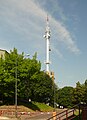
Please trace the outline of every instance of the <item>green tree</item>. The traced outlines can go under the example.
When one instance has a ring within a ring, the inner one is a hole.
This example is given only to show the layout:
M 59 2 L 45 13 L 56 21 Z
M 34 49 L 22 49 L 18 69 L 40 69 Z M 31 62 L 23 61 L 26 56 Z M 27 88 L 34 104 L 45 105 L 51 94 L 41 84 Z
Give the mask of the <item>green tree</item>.
M 4 68 L 5 64 L 5 63 L 3 59 L 1 57 L 0 59 L 0 100 L 3 101 L 3 96 L 4 98 L 3 94 L 4 96 L 4 84 L 5 86 L 4 82 L 5 74 L 4 76 L 5 70 Z
M 32 98 L 34 101 L 45 102 L 46 103 L 47 102 L 51 102 L 51 99 L 53 95 L 52 86 L 52 79 L 48 76 L 50 75 L 48 75 L 42 71 L 41 71 L 38 73 L 33 74 L 33 76 L 31 78 L 31 86 Z
M 14 103 L 15 89 L 15 82 L 16 78 L 15 76 L 16 72 L 15 74 L 16 71 L 16 67 L 17 69 L 17 75 L 18 73 L 17 77 L 19 78 L 19 75 L 18 66 L 22 63 L 18 61 L 22 60 L 20 59 L 23 59 L 23 54 L 19 55 L 17 52 L 17 49 L 14 48 L 12 52 L 11 50 L 10 53 L 5 55 L 5 58 L 4 63 L 5 61 L 4 70 L 4 101 L 6 102 L 11 101 L 11 103 Z M 19 83 L 19 79 L 17 80 Z M 20 64 L 18 64 L 19 62 Z
M 84 93 L 84 103 L 85 101 L 87 105 L 87 80 L 86 78 L 84 85 L 85 88 Z
M 35 76 L 33 75 L 39 72 L 40 72 L 41 67 L 41 63 L 40 62 L 36 60 L 36 53 L 33 57 L 33 59 L 27 58 L 29 59 L 25 58 L 24 57 L 24 61 L 22 63 L 20 70 L 20 80 L 19 84 L 20 92 L 19 93 L 20 97 L 22 97 L 28 100 L 28 99 L 32 97 L 31 90 L 31 89 L 33 86 L 32 82 L 33 84 L 32 76 Z
M 58 104 L 61 105 L 65 106 L 66 107 L 70 107 L 74 104 L 72 104 L 72 99 L 73 95 L 72 97 L 73 93 L 72 95 L 73 91 L 73 87 L 67 87 L 67 86 L 63 88 L 58 90 Z
M 81 103 L 79 102 L 84 102 L 84 92 L 85 88 L 84 90 L 84 85 L 81 85 L 80 82 L 77 82 L 76 84 L 76 88 L 74 88 L 73 97 L 73 103 L 76 104 Z
M 15 94 L 15 90 L 16 74 L 17 76 L 17 94 L 18 100 L 20 99 L 24 100 L 28 100 L 30 98 L 35 101 L 44 102 L 51 101 L 51 100 L 53 96 L 52 88 L 53 84 L 52 85 L 52 80 L 47 74 L 42 71 L 41 70 L 41 65 L 40 61 L 37 60 L 37 54 L 36 52 L 32 58 L 32 59 L 24 57 L 24 53 L 18 54 L 18 52 L 16 48 L 14 48 L 14 49 L 10 51 L 10 53 L 5 55 L 5 59 L 2 59 L 1 57 L 0 62 L 0 95 L 2 96 L 3 100 L 4 103 L 8 103 L 11 102 L 11 104 L 14 104 Z

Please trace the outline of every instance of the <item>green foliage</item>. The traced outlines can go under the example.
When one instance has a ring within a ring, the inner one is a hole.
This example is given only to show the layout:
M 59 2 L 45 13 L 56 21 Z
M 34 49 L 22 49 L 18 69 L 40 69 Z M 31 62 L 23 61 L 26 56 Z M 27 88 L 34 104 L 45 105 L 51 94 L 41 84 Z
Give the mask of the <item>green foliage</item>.
M 87 104 L 87 81 L 86 79 L 84 84 L 80 84 L 80 82 L 76 83 L 76 87 L 75 88 L 71 87 L 65 87 L 59 90 L 57 86 L 48 75 L 42 71 L 41 70 L 41 65 L 40 61 L 37 60 L 37 53 L 35 53 L 31 59 L 24 56 L 24 53 L 18 54 L 18 52 L 16 48 L 12 49 L 8 55 L 6 52 L 5 57 L 5 59 L 0 58 L 0 100 L 2 100 L 4 104 L 5 103 L 9 103 L 14 104 L 15 96 L 15 88 L 16 74 L 17 76 L 17 94 L 18 100 L 26 100 L 28 101 L 30 99 L 34 101 L 40 102 L 53 104 L 55 100 L 58 104 L 63 105 L 67 107 L 71 107 L 72 105 L 77 104 L 80 102 L 86 102 Z
M 49 99 L 49 102 L 52 96 L 52 81 L 50 77 L 45 73 L 44 72 L 41 72 L 33 74 L 33 76 L 31 78 L 31 83 L 32 87 L 31 85 L 31 90 L 33 97 L 32 95 L 32 99 L 40 102 L 48 102 Z
M 37 54 L 36 52 L 31 60 L 29 57 L 27 59 L 24 55 L 24 53 L 20 54 L 18 54 L 18 52 L 16 48 L 14 48 L 14 49 L 10 51 L 10 53 L 5 55 L 5 59 L 0 58 L 0 92 L 1 100 L 5 103 L 9 103 L 10 100 L 12 105 L 13 103 L 14 105 L 15 91 L 15 86 L 16 76 L 17 78 L 17 94 L 18 100 L 23 99 L 21 100 L 26 100 L 31 99 L 35 101 L 44 102 L 45 102 L 49 99 L 50 100 L 53 94 L 52 89 L 52 81 L 49 76 L 45 73 L 41 71 L 41 65 L 40 61 L 37 60 Z
M 73 91 L 73 87 L 65 87 L 63 88 L 58 90 L 58 104 L 60 105 L 64 105 L 62 106 L 68 107 L 72 106 L 72 100 L 73 96 L 72 95 Z
M 84 101 L 87 105 L 87 80 L 86 78 L 84 85 Z
M 73 100 L 74 104 L 77 104 L 81 102 L 84 102 L 84 94 L 85 90 L 84 85 L 81 85 L 80 82 L 77 82 L 76 85 L 76 87 L 73 92 L 74 99 Z
M 58 100 L 57 102 L 60 106 L 61 105 L 68 107 L 72 107 L 74 105 L 78 104 L 82 102 L 82 103 L 86 103 L 87 105 L 87 81 L 86 79 L 84 84 L 80 84 L 80 82 L 78 82 L 76 83 L 76 87 L 75 88 L 71 87 L 65 87 L 61 89 L 58 90 Z
M 53 111 L 53 108 L 52 107 L 47 105 L 43 103 L 35 102 L 33 102 L 31 103 L 38 107 L 40 111 L 44 111 L 45 112 L 49 111 Z

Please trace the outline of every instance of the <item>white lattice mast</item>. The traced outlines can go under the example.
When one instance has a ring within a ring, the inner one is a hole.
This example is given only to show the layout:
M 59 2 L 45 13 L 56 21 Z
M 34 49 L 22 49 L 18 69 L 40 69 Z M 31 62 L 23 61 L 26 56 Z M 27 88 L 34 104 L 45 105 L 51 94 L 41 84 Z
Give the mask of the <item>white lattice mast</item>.
M 47 15 L 46 24 L 46 28 L 44 37 L 46 40 L 46 60 L 45 65 L 46 63 L 46 72 L 50 73 L 50 67 L 49 69 L 50 61 L 50 50 L 51 52 L 50 45 L 50 38 L 51 34 L 49 24 L 49 20 Z

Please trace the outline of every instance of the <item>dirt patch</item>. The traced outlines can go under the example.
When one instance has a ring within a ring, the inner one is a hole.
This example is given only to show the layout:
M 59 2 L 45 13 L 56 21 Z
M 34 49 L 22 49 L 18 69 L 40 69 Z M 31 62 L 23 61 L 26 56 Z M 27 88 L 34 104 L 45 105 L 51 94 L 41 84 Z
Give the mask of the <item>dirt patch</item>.
M 21 105 L 22 106 L 17 106 L 17 111 L 20 112 L 32 112 L 34 111 L 29 108 Z M 4 106 L 0 106 L 0 110 L 3 110 L 1 111 L 5 110 L 14 112 L 15 110 L 15 106 L 10 106 L 2 105 Z

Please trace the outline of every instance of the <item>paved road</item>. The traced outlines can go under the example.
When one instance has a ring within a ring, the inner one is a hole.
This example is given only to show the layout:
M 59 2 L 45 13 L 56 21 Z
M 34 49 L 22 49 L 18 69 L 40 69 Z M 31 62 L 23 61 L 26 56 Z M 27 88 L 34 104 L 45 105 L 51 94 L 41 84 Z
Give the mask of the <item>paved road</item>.
M 53 112 L 37 112 L 33 114 L 29 114 L 29 115 L 27 115 L 25 114 L 20 116 L 21 117 L 21 120 L 47 120 L 49 118 L 53 116 Z M 15 118 L 12 117 L 12 118 L 7 119 L 7 120 L 18 120 Z M 59 110 L 57 112 L 57 114 L 65 110 Z M 3 120 L 3 119 L 0 119 L 0 120 Z M 6 120 L 5 118 L 4 120 Z M 11 116 L 10 116 L 11 117 Z
M 48 112 L 46 113 L 40 113 L 36 115 L 32 116 L 23 116 L 22 115 L 21 120 L 46 120 L 52 116 L 52 113 Z
M 46 112 L 44 113 L 44 112 L 38 114 L 33 116 L 27 116 L 26 117 L 24 116 L 24 119 L 22 115 L 22 119 L 21 120 L 47 120 L 49 118 L 53 116 L 53 112 L 48 112 L 46 113 Z M 62 118 L 63 119 L 66 117 L 66 114 L 65 113 L 62 113 L 61 115 L 58 116 L 61 116 L 64 115 Z M 73 115 L 73 112 L 69 113 L 68 116 L 70 116 Z M 57 114 L 60 113 L 60 111 L 57 111 Z M 62 110 L 63 111 L 63 110 Z M 65 114 L 65 115 L 64 114 Z
M 40 113 L 35 113 L 31 115 L 22 115 L 17 117 L 21 117 L 21 120 L 46 120 L 52 116 L 52 112 L 38 112 Z M 2 116 L 0 116 L 0 120 L 16 120 L 18 119 L 13 116 L 6 117 Z
M 24 116 L 22 114 L 21 119 L 22 120 L 46 120 L 51 117 L 53 116 L 53 112 L 41 112 L 35 115 L 29 116 L 30 115 Z M 64 110 L 60 110 L 56 112 L 58 113 L 57 114 L 61 112 L 62 111 Z

